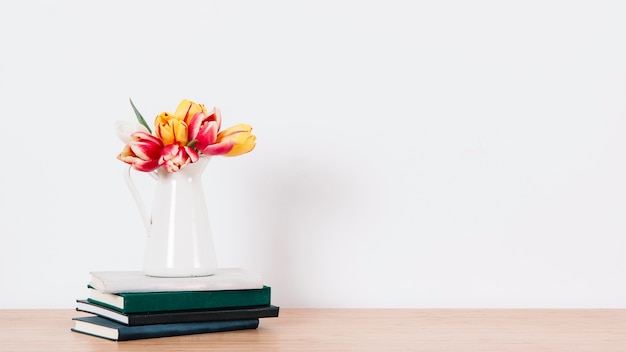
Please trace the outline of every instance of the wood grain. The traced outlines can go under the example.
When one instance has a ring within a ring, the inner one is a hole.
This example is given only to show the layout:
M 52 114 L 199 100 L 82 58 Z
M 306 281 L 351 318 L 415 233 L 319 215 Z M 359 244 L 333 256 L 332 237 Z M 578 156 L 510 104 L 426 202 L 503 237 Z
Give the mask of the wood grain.
M 73 324 L 71 318 L 86 315 L 72 310 L 0 310 L 0 351 L 14 352 L 29 351 L 179 351 L 404 351 L 533 351 L 591 351 L 595 352 L 626 351 L 626 310 L 569 310 L 565 309 L 515 310 L 489 309 L 485 310 L 453 309 L 281 309 L 279 318 L 263 318 L 258 329 L 119 342 L 110 341 L 69 331 Z

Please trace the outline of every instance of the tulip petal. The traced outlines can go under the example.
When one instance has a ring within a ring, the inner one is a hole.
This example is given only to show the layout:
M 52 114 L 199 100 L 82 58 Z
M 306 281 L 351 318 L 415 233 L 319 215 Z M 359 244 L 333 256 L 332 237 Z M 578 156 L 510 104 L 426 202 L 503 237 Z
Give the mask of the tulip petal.
M 222 122 L 221 112 L 217 107 L 213 107 L 213 109 L 206 115 L 212 120 L 216 122 L 218 131 L 221 127 L 221 120 Z
M 223 138 L 236 134 L 246 132 L 248 133 L 252 131 L 252 126 L 248 124 L 239 124 L 230 127 L 225 130 L 219 132 L 218 136 L 218 140 L 220 140 Z
M 143 132 L 137 132 L 132 134 L 133 141 L 129 145 L 130 148 L 135 155 L 144 160 L 149 160 L 158 159 L 161 152 L 163 146 L 161 141 L 155 137 L 150 134 Z
M 248 135 L 244 140 L 237 140 L 232 150 L 223 156 L 231 157 L 241 155 L 247 153 L 251 151 L 255 148 L 256 144 L 256 136 L 252 135 Z
M 219 142 L 230 140 L 234 141 L 236 145 L 228 152 L 223 156 L 238 156 L 249 152 L 254 149 L 256 142 L 256 136 L 251 133 L 252 127 L 247 124 L 238 124 L 218 133 L 217 140 Z
M 143 125 L 138 122 L 119 121 L 115 121 L 115 130 L 117 135 L 125 144 L 129 144 L 132 140 L 131 135 L 135 132 L 144 132 L 149 133 L 149 130 Z
M 188 164 L 196 161 L 200 158 L 198 154 L 193 148 L 187 147 L 182 147 L 176 144 L 170 144 L 172 145 L 165 146 L 162 151 L 159 159 L 159 163 L 164 167 L 166 171 L 171 172 L 176 172 L 181 170 Z
M 199 130 L 204 118 L 204 114 L 200 112 L 197 112 L 192 118 L 189 123 L 188 128 L 188 134 L 189 132 L 188 139 L 191 140 L 196 139 L 197 133 L 198 135 Z
M 144 172 L 150 172 L 155 170 L 160 166 L 158 162 L 158 158 L 157 160 L 143 160 L 137 159 L 132 165 L 136 170 Z
M 185 118 L 189 113 L 192 107 L 193 102 L 190 101 L 190 100 L 184 99 L 179 103 L 174 114 L 176 116 L 181 120 L 185 120 Z
M 221 125 L 221 115 L 220 110 L 214 107 L 209 114 L 201 112 L 196 113 L 190 120 L 188 125 L 189 135 L 189 140 L 196 139 L 201 130 L 205 129 L 207 124 L 214 123 L 216 126 L 216 134 L 219 130 Z M 211 144 L 215 142 L 215 137 L 211 137 L 207 144 Z
M 187 125 L 183 121 L 179 121 L 181 122 L 174 123 L 174 127 L 173 129 L 175 137 L 176 142 L 181 143 L 179 144 L 184 145 L 188 143 L 188 136 Z
M 196 147 L 200 150 L 202 150 L 208 146 L 215 143 L 217 138 L 218 131 L 218 127 L 216 121 L 210 121 L 210 122 L 203 124 L 200 129 L 196 137 L 197 143 Z
M 190 162 L 195 162 L 199 160 L 199 155 L 196 149 L 189 147 L 185 146 L 184 149 L 190 159 Z
M 187 99 L 183 99 L 179 104 L 174 114 L 176 118 L 183 121 L 187 124 L 189 124 L 194 115 L 199 112 L 206 114 L 206 107 L 202 104 L 198 104 L 194 102 Z
M 134 133 L 130 136 L 132 137 L 134 141 L 143 140 L 145 140 L 152 143 L 162 145 L 162 142 L 156 137 L 146 132 L 139 131 Z
M 235 141 L 233 140 L 226 140 L 221 142 L 209 145 L 203 149 L 201 150 L 202 154 L 215 156 L 218 155 L 223 155 L 231 151 L 235 145 Z
M 179 120 L 175 118 L 171 118 L 171 115 L 167 115 L 167 119 L 165 118 L 159 118 L 159 122 L 155 125 L 156 133 L 157 137 L 166 145 L 177 143 L 184 145 L 188 142 L 187 126 L 184 121 Z M 160 115 L 163 116 L 164 114 Z
M 126 145 L 123 150 L 118 156 L 117 158 L 122 161 L 128 164 L 132 165 L 133 168 L 139 171 L 149 172 L 154 170 L 159 167 L 158 159 L 143 160 L 134 153 L 129 145 Z

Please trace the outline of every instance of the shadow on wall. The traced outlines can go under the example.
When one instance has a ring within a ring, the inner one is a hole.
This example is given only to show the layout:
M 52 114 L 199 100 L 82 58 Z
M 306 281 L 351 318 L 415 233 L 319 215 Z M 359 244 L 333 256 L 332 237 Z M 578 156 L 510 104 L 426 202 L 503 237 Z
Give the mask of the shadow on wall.
M 257 239 L 255 253 L 262 257 L 259 262 L 267 263 L 263 271 L 269 274 L 268 278 L 276 288 L 275 295 L 286 306 L 304 306 L 311 305 L 315 302 L 306 302 L 306 293 L 310 294 L 312 283 L 324 279 L 326 265 L 336 266 L 338 260 L 345 261 L 347 253 L 342 253 L 342 257 L 338 258 L 334 247 L 344 242 L 355 242 L 349 237 L 355 237 L 358 231 L 350 231 L 351 223 L 364 217 L 358 211 L 363 207 L 356 204 L 367 200 L 359 189 L 359 185 L 363 180 L 356 180 L 353 175 L 360 174 L 359 166 L 350 161 L 337 165 L 329 165 L 327 160 L 299 157 L 279 164 L 264 164 L 256 174 L 253 189 L 258 190 L 257 207 L 260 213 Z

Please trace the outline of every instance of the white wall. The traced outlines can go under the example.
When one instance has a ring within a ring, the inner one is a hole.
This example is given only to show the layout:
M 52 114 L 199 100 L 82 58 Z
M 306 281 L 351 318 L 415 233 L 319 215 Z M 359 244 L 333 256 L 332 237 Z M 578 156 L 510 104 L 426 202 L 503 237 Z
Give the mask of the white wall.
M 226 126 L 241 122 L 252 123 L 259 142 L 254 152 L 235 158 L 214 158 L 204 177 L 220 266 L 240 266 L 259 271 L 273 290 L 273 302 L 284 307 L 626 307 L 626 2 L 616 1 L 45 1 L 0 2 L 0 82 L 2 163 L 0 177 L 0 308 L 73 307 L 76 298 L 84 298 L 89 270 L 140 270 L 145 236 L 139 214 L 121 176 L 126 166 L 115 158 L 122 147 L 113 130 L 114 120 L 134 118 L 128 98 L 147 116 L 174 109 L 183 97 L 221 108 Z M 149 193 L 154 182 L 139 177 L 140 185 Z

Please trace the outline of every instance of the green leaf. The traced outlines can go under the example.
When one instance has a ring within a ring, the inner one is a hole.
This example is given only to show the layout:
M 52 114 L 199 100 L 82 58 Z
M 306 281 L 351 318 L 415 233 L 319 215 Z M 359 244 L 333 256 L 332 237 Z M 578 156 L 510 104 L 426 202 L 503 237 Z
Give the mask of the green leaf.
M 197 139 L 192 139 L 194 140 L 189 141 L 186 146 L 188 146 L 192 148 L 195 148 L 195 146 L 197 143 L 198 142 Z
M 147 128 L 150 133 L 152 133 L 152 132 L 149 126 L 144 119 L 140 112 L 138 111 L 133 102 L 132 99 L 129 98 L 130 103 L 137 118 L 138 122 Z

